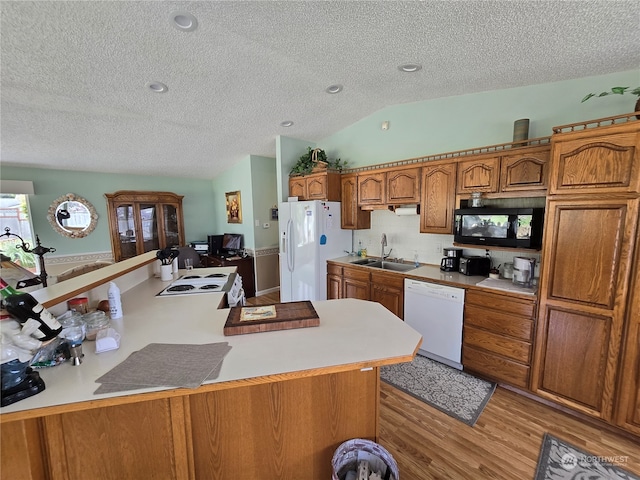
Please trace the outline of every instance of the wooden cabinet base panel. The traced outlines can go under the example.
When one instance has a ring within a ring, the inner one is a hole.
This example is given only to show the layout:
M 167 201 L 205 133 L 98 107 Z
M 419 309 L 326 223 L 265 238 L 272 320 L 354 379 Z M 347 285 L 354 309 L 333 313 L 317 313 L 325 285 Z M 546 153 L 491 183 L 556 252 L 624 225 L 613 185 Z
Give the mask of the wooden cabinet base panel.
M 125 478 L 220 479 L 263 478 L 323 480 L 331 477 L 331 459 L 337 446 L 344 441 L 356 437 L 378 440 L 379 368 L 367 371 L 356 370 L 239 387 L 75 411 L 38 418 L 3 423 L 0 435 L 2 445 L 0 468 L 3 479 L 39 479 L 99 478 L 103 480 L 120 480 Z
M 462 362 L 465 371 L 476 372 L 486 377 L 499 382 L 503 382 L 523 388 L 529 388 L 530 367 L 518 363 L 502 357 L 464 345 Z

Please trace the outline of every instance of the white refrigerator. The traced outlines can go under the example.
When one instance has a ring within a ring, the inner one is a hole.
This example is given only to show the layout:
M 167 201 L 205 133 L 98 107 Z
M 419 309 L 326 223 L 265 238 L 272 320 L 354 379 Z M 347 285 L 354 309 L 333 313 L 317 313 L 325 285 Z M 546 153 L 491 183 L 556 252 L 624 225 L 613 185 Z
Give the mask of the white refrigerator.
M 341 229 L 340 202 L 300 201 L 279 203 L 278 217 L 280 232 L 280 251 L 279 255 L 280 273 L 280 301 L 285 302 L 311 300 L 323 300 L 327 299 L 326 282 L 326 260 L 342 256 L 351 251 L 352 231 Z

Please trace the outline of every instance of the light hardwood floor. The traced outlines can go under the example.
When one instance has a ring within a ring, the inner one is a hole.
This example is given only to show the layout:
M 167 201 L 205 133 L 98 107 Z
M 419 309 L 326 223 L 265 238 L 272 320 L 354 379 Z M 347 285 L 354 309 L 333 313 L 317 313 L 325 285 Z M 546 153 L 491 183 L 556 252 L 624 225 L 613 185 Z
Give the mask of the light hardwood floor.
M 397 462 L 402 480 L 430 480 L 434 479 L 471 480 L 497 479 L 512 480 L 533 479 L 544 432 L 547 432 L 571 443 L 593 455 L 629 457 L 619 466 L 640 476 L 640 442 L 602 428 L 505 389 L 499 386 L 473 428 L 382 382 L 380 401 L 380 442 L 393 456 Z M 255 305 L 272 304 L 280 301 L 277 293 L 249 299 L 248 304 Z

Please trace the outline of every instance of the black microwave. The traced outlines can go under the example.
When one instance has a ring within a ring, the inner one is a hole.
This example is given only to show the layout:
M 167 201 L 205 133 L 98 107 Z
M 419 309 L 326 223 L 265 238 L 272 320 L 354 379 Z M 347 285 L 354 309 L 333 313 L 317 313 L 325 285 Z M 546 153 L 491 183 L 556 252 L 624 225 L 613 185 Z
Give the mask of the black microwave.
M 454 241 L 463 244 L 539 249 L 541 247 L 544 212 L 544 208 L 504 208 L 478 207 L 455 210 L 455 220 Z

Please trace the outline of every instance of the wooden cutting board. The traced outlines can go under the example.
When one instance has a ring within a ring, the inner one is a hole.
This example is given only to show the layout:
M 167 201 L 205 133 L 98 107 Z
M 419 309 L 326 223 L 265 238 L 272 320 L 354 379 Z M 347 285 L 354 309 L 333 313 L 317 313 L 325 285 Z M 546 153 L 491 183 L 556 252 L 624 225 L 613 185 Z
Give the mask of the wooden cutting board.
M 308 327 L 319 326 L 320 320 L 310 300 L 297 302 L 278 303 L 271 306 L 259 307 L 233 307 L 231 308 L 223 330 L 225 336 Z M 257 317 L 263 314 L 264 318 L 252 319 L 251 314 L 253 314 Z M 262 308 L 257 312 L 255 308 Z M 268 318 L 273 311 L 273 316 Z

